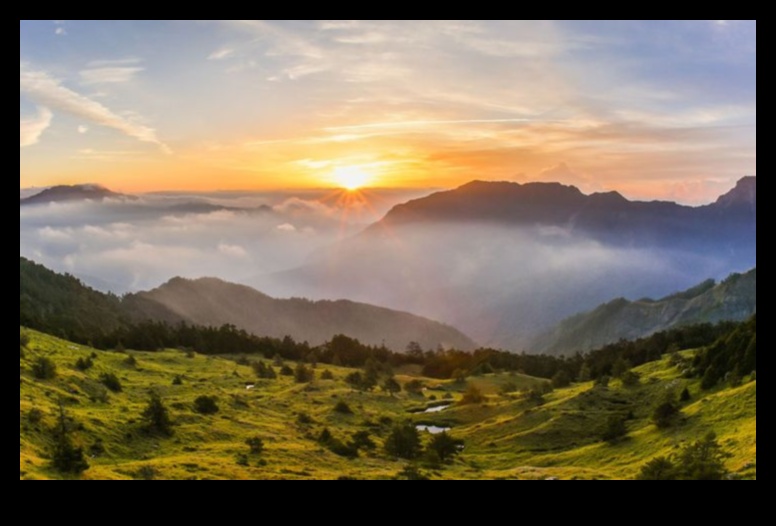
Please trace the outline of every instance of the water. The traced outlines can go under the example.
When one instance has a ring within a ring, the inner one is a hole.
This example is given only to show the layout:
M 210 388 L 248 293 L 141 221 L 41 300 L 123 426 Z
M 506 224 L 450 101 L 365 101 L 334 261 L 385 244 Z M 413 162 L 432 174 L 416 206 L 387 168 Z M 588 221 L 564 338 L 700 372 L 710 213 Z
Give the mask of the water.
M 427 432 L 433 435 L 435 435 L 450 431 L 452 429 L 448 427 L 427 426 L 425 425 L 419 425 L 415 428 L 421 432 Z
M 438 413 L 443 411 L 449 408 L 453 404 L 447 404 L 429 408 L 422 412 L 424 414 L 429 414 Z

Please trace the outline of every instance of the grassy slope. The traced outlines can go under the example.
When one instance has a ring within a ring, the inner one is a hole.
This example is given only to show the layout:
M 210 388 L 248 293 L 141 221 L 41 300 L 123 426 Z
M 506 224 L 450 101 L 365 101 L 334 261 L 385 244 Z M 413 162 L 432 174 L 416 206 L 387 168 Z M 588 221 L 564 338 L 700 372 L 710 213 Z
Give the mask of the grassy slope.
M 496 394 L 506 382 L 521 388 L 535 385 L 536 379 L 521 376 L 491 375 L 473 380 L 490 396 L 486 406 L 454 407 L 438 414 L 409 414 L 428 405 L 429 399 L 401 394 L 395 399 L 381 393 L 355 394 L 341 380 L 350 370 L 327 366 L 317 368 L 331 370 L 337 379 L 300 387 L 289 378 L 256 382 L 256 390 L 247 391 L 244 384 L 255 379 L 251 369 L 222 358 L 187 357 L 181 352 L 133 353 L 139 363 L 137 369 L 125 365 L 126 354 L 99 353 L 93 369 L 85 373 L 75 371 L 72 364 L 92 351 L 33 331 L 30 349 L 20 364 L 20 479 L 61 478 L 47 467 L 48 429 L 55 421 L 57 399 L 66 398 L 68 414 L 84 427 L 73 436 L 86 448 L 101 439 L 107 452 L 90 460 L 92 468 L 83 475 L 88 479 L 133 479 L 141 467 L 153 467 L 159 478 L 238 479 L 334 479 L 343 475 L 364 479 L 390 478 L 404 466 L 385 457 L 381 451 L 352 460 L 343 459 L 321 448 L 314 439 L 325 426 L 344 441 L 355 431 L 371 430 L 379 447 L 390 426 L 379 424 L 382 418 L 451 425 L 455 436 L 466 440 L 465 456 L 443 471 L 434 474 L 434 478 L 632 478 L 642 464 L 714 429 L 732 455 L 727 467 L 748 478 L 756 478 L 756 381 L 738 388 L 711 392 L 685 406 L 683 422 L 667 432 L 657 431 L 648 421 L 651 406 L 666 388 L 682 389 L 687 384 L 694 395 L 699 392 L 697 382 L 677 379 L 677 372 L 665 362 L 651 363 L 637 370 L 645 377 L 641 386 L 628 390 L 614 383 L 610 389 L 593 388 L 590 384 L 577 385 L 548 395 L 546 404 L 538 408 L 518 394 L 503 397 Z M 176 421 L 175 436 L 166 440 L 150 437 L 141 431 L 139 418 L 151 387 L 161 391 Z M 632 410 L 637 418 L 629 423 L 630 438 L 612 446 L 595 440 L 611 412 L 624 413 Z M 31 359 L 41 355 L 50 356 L 59 366 L 59 378 L 48 382 L 35 381 L 29 373 Z M 110 395 L 109 404 L 90 401 L 102 389 L 96 380 L 102 372 L 115 372 L 124 383 L 124 393 Z M 195 414 L 190 407 L 195 397 L 205 394 L 219 396 L 220 414 L 208 417 Z M 249 451 L 243 442 L 253 436 L 264 438 L 267 448 L 262 457 L 249 457 L 249 466 L 238 465 L 237 458 Z M 446 382 L 424 380 L 431 389 L 425 395 L 441 398 L 447 391 L 458 399 L 460 387 Z M 338 399 L 345 399 L 356 415 L 334 415 L 332 408 Z M 34 406 L 45 413 L 43 424 L 31 425 L 26 417 Z M 301 411 L 313 417 L 315 425 L 299 425 L 295 417 Z M 403 383 L 415 378 L 408 370 L 396 377 Z M 171 386 L 176 374 L 185 377 L 183 386 Z

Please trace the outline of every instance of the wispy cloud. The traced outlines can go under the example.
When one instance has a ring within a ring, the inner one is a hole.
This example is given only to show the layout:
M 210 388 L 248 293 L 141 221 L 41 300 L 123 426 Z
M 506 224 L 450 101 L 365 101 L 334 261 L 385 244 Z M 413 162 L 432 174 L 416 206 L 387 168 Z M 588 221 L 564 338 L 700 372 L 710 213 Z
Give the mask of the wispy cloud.
M 86 69 L 79 72 L 81 80 L 84 85 L 123 83 L 131 81 L 135 75 L 145 70 L 141 67 L 103 67 L 99 68 Z
M 235 51 L 234 49 L 226 47 L 217 50 L 213 52 L 208 56 L 208 60 L 222 60 L 234 55 Z
M 55 34 L 58 36 L 63 36 L 67 35 L 67 31 L 62 27 L 57 27 L 55 30 Z
M 160 147 L 166 153 L 170 152 L 169 147 L 159 140 L 154 129 L 128 119 L 111 110 L 102 104 L 84 96 L 62 85 L 60 81 L 54 78 L 44 71 L 34 70 L 20 62 L 20 92 L 30 99 L 55 111 L 60 111 L 88 121 L 94 124 L 114 129 L 143 142 L 151 143 Z
M 53 117 L 52 111 L 45 107 L 40 107 L 36 116 L 24 119 L 20 119 L 20 148 L 36 144 L 39 140 L 42 134 L 51 124 Z

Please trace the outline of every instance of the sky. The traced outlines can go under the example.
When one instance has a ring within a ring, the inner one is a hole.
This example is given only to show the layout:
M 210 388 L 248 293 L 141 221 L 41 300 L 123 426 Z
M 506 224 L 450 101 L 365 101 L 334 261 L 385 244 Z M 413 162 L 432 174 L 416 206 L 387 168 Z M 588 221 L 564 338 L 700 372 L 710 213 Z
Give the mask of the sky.
M 756 21 L 680 21 L 55 21 L 20 21 L 20 188 L 91 182 L 124 192 L 303 189 L 360 186 L 399 188 L 448 188 L 473 180 L 558 181 L 579 186 L 583 191 L 616 190 L 631 198 L 705 203 L 731 188 L 739 177 L 756 173 Z

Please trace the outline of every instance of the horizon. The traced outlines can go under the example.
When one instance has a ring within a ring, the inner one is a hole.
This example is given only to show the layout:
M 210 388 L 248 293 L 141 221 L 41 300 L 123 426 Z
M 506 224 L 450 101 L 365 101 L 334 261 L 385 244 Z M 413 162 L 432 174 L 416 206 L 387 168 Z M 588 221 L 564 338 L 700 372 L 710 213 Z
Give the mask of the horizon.
M 756 173 L 756 21 L 706 21 L 534 22 L 210 21 L 196 22 L 70 21 L 20 21 L 20 188 L 93 182 L 124 193 L 304 190 L 341 188 L 450 189 L 474 180 L 525 182 L 547 180 L 576 186 L 584 192 L 617 191 L 632 200 L 671 200 L 689 204 L 709 202 L 734 186 L 743 175 Z

